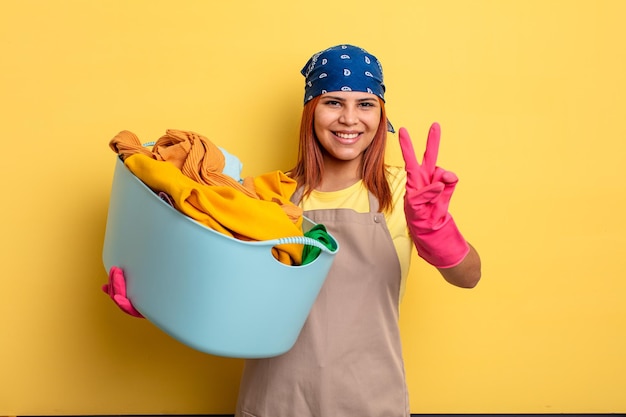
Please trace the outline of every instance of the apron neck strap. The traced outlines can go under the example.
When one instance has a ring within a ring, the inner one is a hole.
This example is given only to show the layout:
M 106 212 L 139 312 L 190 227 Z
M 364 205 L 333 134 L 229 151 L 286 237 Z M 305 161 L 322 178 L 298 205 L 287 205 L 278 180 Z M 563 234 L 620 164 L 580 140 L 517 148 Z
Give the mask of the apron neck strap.
M 379 210 L 379 203 L 378 199 L 374 196 L 372 192 L 368 190 L 369 212 L 372 213 L 377 213 Z M 292 195 L 290 199 L 291 202 L 296 205 L 300 204 L 303 194 L 304 187 L 300 186 L 296 190 Z

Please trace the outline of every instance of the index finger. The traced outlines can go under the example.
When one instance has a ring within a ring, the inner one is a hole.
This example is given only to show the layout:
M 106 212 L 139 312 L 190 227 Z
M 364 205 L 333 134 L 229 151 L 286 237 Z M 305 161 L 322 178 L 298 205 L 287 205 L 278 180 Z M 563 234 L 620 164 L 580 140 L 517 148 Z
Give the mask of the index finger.
M 424 181 L 421 177 L 420 172 L 420 167 L 415 154 L 412 142 L 407 130 L 403 126 L 399 131 L 399 141 L 403 158 L 405 162 L 405 169 L 407 173 L 407 186 L 411 188 L 422 188 Z
M 436 165 L 438 154 L 440 142 L 440 128 L 439 124 L 435 122 L 431 125 L 427 139 L 426 149 L 423 158 L 422 165 L 426 171 L 430 174 L 434 173 Z

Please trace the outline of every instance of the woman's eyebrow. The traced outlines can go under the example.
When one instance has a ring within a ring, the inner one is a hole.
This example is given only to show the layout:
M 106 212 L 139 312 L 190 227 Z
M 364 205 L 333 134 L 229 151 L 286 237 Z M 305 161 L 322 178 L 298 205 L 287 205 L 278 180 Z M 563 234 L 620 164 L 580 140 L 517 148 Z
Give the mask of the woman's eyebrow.
M 336 96 L 326 95 L 322 98 L 327 99 L 329 99 L 337 101 L 346 101 L 346 99 Z
M 347 99 L 342 97 L 329 95 L 325 95 L 323 99 L 329 99 L 343 102 L 347 101 Z M 377 101 L 377 99 L 373 97 L 366 97 L 358 99 L 355 101 L 362 102 L 373 101 Z

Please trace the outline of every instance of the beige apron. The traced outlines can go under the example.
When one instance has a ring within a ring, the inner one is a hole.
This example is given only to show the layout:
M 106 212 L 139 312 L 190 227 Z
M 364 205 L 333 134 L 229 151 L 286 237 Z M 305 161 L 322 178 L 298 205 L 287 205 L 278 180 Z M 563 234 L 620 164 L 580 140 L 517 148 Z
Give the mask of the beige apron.
M 350 209 L 316 210 L 304 212 L 306 216 L 315 222 L 323 224 L 339 243 L 340 248 L 326 280 L 296 343 L 289 352 L 274 358 L 247 360 L 244 367 L 236 413 L 236 417 L 405 417 L 410 416 L 398 324 L 398 309 L 401 275 L 399 261 L 382 212 L 378 213 L 378 201 L 370 194 L 370 213 L 358 213 Z

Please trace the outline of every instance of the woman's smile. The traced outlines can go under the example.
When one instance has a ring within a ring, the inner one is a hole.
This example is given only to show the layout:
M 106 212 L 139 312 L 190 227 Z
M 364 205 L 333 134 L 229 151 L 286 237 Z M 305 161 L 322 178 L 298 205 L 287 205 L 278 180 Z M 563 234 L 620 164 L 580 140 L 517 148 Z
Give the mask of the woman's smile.
M 381 107 L 378 97 L 373 94 L 361 92 L 339 91 L 322 95 L 314 113 L 314 128 L 315 134 L 323 149 L 327 158 L 347 162 L 361 159 L 364 151 L 368 148 L 376 134 L 380 123 Z
M 357 141 L 361 134 L 361 132 L 334 132 L 335 136 L 337 136 L 339 141 L 344 144 L 346 144 L 346 145 L 355 143 Z

